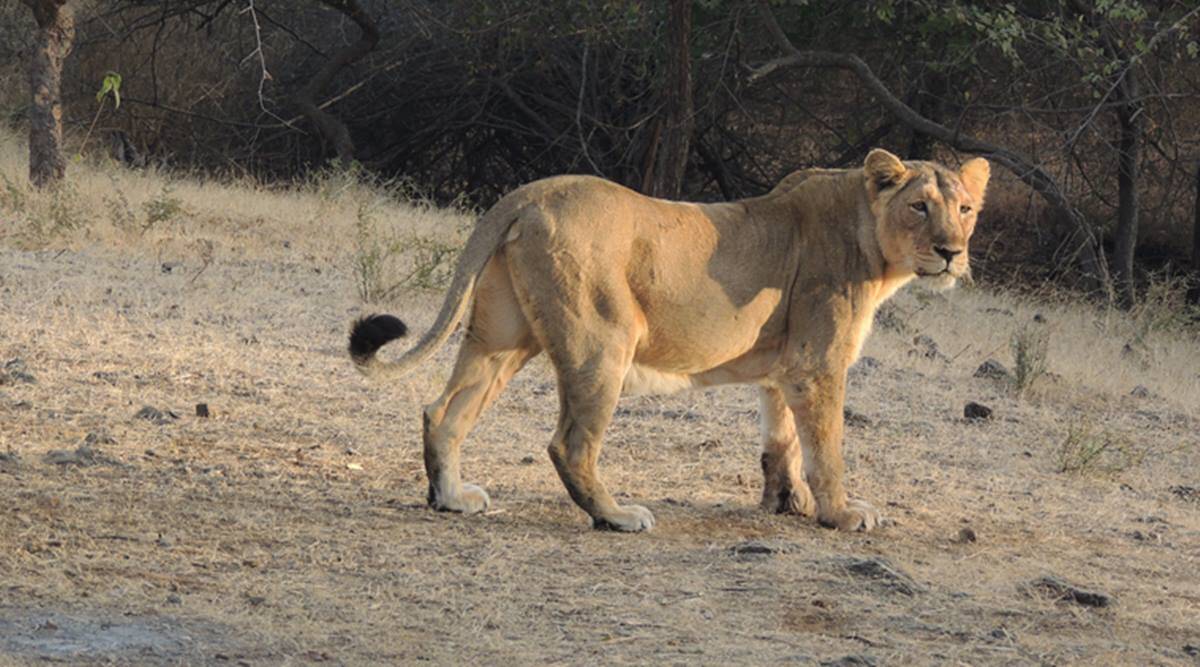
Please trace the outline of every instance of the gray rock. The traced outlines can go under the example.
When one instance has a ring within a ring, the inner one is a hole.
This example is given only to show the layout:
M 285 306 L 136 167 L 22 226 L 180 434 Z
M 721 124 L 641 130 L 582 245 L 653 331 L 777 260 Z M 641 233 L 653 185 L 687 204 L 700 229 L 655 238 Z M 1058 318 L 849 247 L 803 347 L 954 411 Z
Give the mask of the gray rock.
M 134 416 L 135 419 L 142 419 L 153 422 L 160 425 L 168 423 L 179 418 L 179 415 L 169 410 L 165 411 L 160 410 L 152 406 L 146 405 L 141 408 Z
M 899 315 L 895 306 L 891 304 L 886 303 L 876 311 L 874 321 L 875 325 L 880 329 L 894 331 L 900 333 L 905 333 L 910 329 L 903 321 Z
M 88 467 L 96 465 L 118 465 L 117 461 L 101 452 L 86 445 L 82 445 L 74 450 L 51 450 L 43 457 L 46 463 L 54 465 Z
M 979 421 L 988 420 L 993 417 L 993 410 L 989 407 L 973 401 L 965 404 L 963 413 L 965 419 L 973 421 Z
M 1109 594 L 1093 590 L 1084 589 L 1056 576 L 1048 575 L 1035 580 L 1030 584 L 1033 589 L 1043 592 L 1060 601 L 1071 602 L 1084 606 L 1101 608 L 1110 606 L 1114 600 Z
M 1136 398 L 1149 398 L 1152 394 L 1148 388 L 1143 385 L 1137 385 L 1131 390 L 1130 395 Z
M 843 411 L 844 422 L 846 426 L 853 427 L 870 427 L 873 421 L 868 417 L 856 411 L 849 407 L 845 407 Z
M 923 587 L 905 573 L 901 571 L 887 560 L 881 557 L 843 557 L 835 561 L 847 572 L 861 578 L 872 580 L 883 584 L 888 589 L 910 596 L 923 591 Z
M 741 556 L 750 555 L 772 555 L 784 551 L 781 546 L 754 540 L 738 543 L 731 548 L 731 552 L 735 555 Z
M 1200 502 L 1200 487 L 1176 485 L 1167 489 L 1174 495 L 1183 500 L 1193 502 Z
M 883 364 L 877 359 L 870 356 L 863 356 L 850 368 L 850 372 L 861 375 L 868 375 L 880 368 Z
M 861 655 L 850 655 L 835 659 L 820 662 L 821 667 L 876 667 L 877 663 L 873 656 Z
M 987 359 L 973 372 L 973 377 L 980 378 L 997 379 L 1002 380 L 1011 377 L 1009 370 L 999 362 L 993 359 Z
M 0 370 L 0 385 L 21 383 L 30 384 L 35 384 L 37 381 L 35 377 L 27 371 L 27 367 L 23 359 L 15 358 L 6 362 Z
M 116 440 L 104 431 L 92 432 L 87 433 L 82 442 L 82 446 L 89 448 L 93 448 L 99 445 L 115 444 Z
M 910 356 L 919 356 L 930 359 L 947 359 L 941 353 L 935 340 L 931 337 L 925 334 L 919 334 L 912 339 L 914 349 L 909 351 Z

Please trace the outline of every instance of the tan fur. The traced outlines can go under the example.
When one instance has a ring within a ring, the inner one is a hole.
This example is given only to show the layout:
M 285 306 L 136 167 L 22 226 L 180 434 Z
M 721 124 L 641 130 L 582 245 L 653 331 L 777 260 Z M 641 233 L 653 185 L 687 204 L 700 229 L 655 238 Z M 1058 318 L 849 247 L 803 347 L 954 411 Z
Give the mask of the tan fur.
M 723 383 L 753 383 L 762 387 L 764 509 L 816 516 L 824 526 L 866 530 L 878 524 L 878 513 L 866 503 L 849 499 L 843 487 L 842 416 L 846 371 L 857 357 L 879 304 L 918 274 L 945 285 L 968 271 L 967 246 L 987 185 L 988 163 L 977 157 L 955 172 L 929 162 L 903 162 L 886 151 L 874 150 L 861 169 L 797 171 L 766 196 L 716 205 L 654 200 L 597 177 L 565 176 L 534 182 L 506 196 L 482 218 L 464 250 L 449 293 L 433 329 L 399 361 L 358 360 L 365 374 L 401 373 L 432 354 L 471 307 L 468 331 L 446 391 L 425 410 L 425 460 L 430 482 L 429 503 L 440 509 L 475 513 L 488 507 L 487 493 L 459 480 L 458 446 L 478 416 L 528 360 L 545 350 L 557 373 L 561 411 L 548 453 L 572 498 L 590 514 L 596 527 L 632 531 L 649 529 L 655 520 L 645 507 L 617 505 L 596 472 L 602 436 L 622 392 L 667 391 Z

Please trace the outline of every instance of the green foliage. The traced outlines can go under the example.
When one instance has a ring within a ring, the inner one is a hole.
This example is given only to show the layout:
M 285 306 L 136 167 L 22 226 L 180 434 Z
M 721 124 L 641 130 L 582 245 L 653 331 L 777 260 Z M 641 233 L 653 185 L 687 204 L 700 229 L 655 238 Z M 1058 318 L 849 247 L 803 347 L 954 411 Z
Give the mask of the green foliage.
M 389 295 L 402 287 L 408 286 L 425 289 L 438 289 L 447 285 L 453 275 L 455 261 L 462 247 L 441 241 L 417 236 L 412 236 L 402 244 L 403 248 L 412 254 L 412 270 L 398 283 L 387 291 Z
M 1086 424 L 1074 424 L 1068 428 L 1068 433 L 1054 451 L 1055 466 L 1056 472 L 1072 474 L 1113 474 L 1121 472 L 1139 464 L 1145 459 L 1146 452 L 1137 448 L 1126 438 L 1106 430 L 1095 430 Z
M 148 230 L 152 227 L 161 223 L 170 221 L 183 213 L 184 209 L 182 200 L 175 196 L 172 185 L 168 182 L 164 184 L 160 191 L 152 198 L 143 204 L 143 210 L 146 216 L 146 221 L 142 231 Z
M 112 71 L 108 71 L 102 81 L 102 85 L 96 96 L 97 103 L 102 104 L 107 95 L 111 92 L 114 100 L 114 109 L 119 109 L 121 101 L 120 94 L 120 90 L 122 79 L 120 74 Z
M 394 245 L 384 241 L 380 237 L 374 217 L 373 206 L 364 202 L 358 206 L 355 224 L 355 251 L 353 259 L 353 268 L 356 288 L 360 298 L 365 302 L 374 302 L 380 300 L 385 293 L 384 280 L 385 265 L 396 252 Z
M 440 289 L 446 287 L 453 275 L 455 262 L 461 249 L 461 244 L 410 234 L 389 237 L 376 221 L 373 204 L 360 204 L 356 216 L 353 267 L 356 290 L 364 302 L 379 302 L 390 298 L 403 289 Z M 406 267 L 406 272 L 398 279 L 393 277 L 405 269 L 400 267 Z

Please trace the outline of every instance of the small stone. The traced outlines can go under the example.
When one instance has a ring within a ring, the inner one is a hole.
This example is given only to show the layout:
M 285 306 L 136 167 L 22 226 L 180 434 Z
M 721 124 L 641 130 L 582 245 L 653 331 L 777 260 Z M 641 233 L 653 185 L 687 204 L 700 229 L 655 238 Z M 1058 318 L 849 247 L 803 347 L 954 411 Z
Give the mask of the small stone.
M 171 594 L 167 596 L 166 601 L 169 604 L 181 604 L 182 599 L 179 595 L 175 594 Z
M 536 461 L 535 457 L 531 455 L 526 455 L 520 459 L 520 463 L 524 465 L 533 465 Z
M 910 351 L 910 356 L 914 355 L 924 357 L 930 359 L 942 359 L 946 358 L 941 354 L 937 344 L 931 336 L 921 334 L 914 337 L 912 342 L 916 349 Z
M 992 418 L 994 412 L 991 408 L 976 402 L 967 402 L 964 408 L 964 418 L 968 420 L 975 421 L 988 420 Z
M 1007 368 L 997 361 L 993 359 L 988 359 L 981 364 L 973 373 L 973 377 L 979 378 L 998 379 L 1005 379 L 1011 376 Z
M 1130 395 L 1136 398 L 1142 398 L 1140 399 L 1148 398 L 1152 395 L 1149 389 L 1143 385 L 1137 385 L 1131 390 Z
M 27 372 L 27 368 L 23 359 L 17 358 L 13 358 L 5 363 L 0 370 L 0 385 L 21 383 L 34 384 L 37 382 L 35 377 L 31 374 Z
M 166 424 L 173 420 L 178 419 L 179 415 L 169 410 L 165 411 L 160 410 L 149 405 L 144 405 L 134 416 L 135 419 L 142 419 L 159 424 Z
M 1167 489 L 1174 495 L 1183 500 L 1193 502 L 1200 502 L 1200 488 L 1191 486 L 1175 485 Z
M 205 403 L 199 403 L 195 405 L 195 413 L 197 417 L 202 418 L 210 418 L 210 413 L 208 405 Z
M 1190 656 L 1195 657 L 1200 657 L 1200 646 L 1190 644 L 1186 644 L 1182 649 L 1184 653 Z
M 847 572 L 865 578 L 882 582 L 887 588 L 903 594 L 911 596 L 924 590 L 921 586 L 907 574 L 901 571 L 884 558 L 878 557 L 860 558 L 856 556 L 837 559 L 838 564 L 842 566 Z
M 843 411 L 844 422 L 846 426 L 855 427 L 869 427 L 872 423 L 870 418 L 856 411 L 849 407 L 845 407 Z
M 1044 323 L 1048 320 L 1039 312 L 1034 314 L 1032 318 L 1034 322 L 1039 323 Z
M 98 445 L 115 444 L 116 440 L 105 432 L 103 431 L 87 433 L 83 441 L 83 446 L 89 448 L 94 447 Z
M 106 371 L 97 371 L 91 374 L 93 377 L 109 384 L 116 384 L 118 377 L 117 373 Z
M 774 545 L 758 541 L 747 541 L 734 545 L 730 550 L 736 555 L 769 555 L 777 553 L 782 549 Z
M 964 527 L 959 530 L 955 540 L 960 543 L 973 543 L 977 541 L 977 534 L 971 527 Z
M 60 465 L 74 465 L 82 467 L 87 467 L 102 464 L 117 464 L 115 460 L 86 445 L 82 445 L 74 450 L 52 450 L 46 453 L 44 460 L 47 464 Z
M 886 303 L 876 311 L 874 319 L 875 325 L 881 329 L 894 331 L 900 333 L 906 333 L 909 329 L 900 316 L 897 309 L 893 304 Z
M 877 663 L 873 657 L 866 655 L 850 655 L 835 659 L 820 662 L 821 667 L 876 667 Z
M 851 372 L 856 374 L 867 375 L 879 369 L 883 364 L 877 359 L 870 356 L 863 356 L 851 368 Z
M 1073 602 L 1085 606 L 1101 608 L 1110 606 L 1112 599 L 1110 595 L 1102 592 L 1084 589 L 1055 576 L 1045 576 L 1032 582 L 1033 587 L 1049 594 L 1060 601 Z

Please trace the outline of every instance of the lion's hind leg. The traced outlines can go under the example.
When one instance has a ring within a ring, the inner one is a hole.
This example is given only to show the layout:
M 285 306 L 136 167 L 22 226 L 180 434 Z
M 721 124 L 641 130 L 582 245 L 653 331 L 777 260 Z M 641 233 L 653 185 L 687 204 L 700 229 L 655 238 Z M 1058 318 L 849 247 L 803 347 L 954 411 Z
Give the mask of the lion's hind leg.
M 424 460 L 429 482 L 428 503 L 437 510 L 470 513 L 484 511 L 491 502 L 487 494 L 480 486 L 462 483 L 460 475 L 460 445 L 480 415 L 495 399 L 515 374 L 540 351 L 527 322 L 519 310 L 503 267 L 494 261 L 485 271 L 468 330 L 463 340 L 453 372 L 443 394 L 424 409 Z
M 760 387 L 760 405 L 762 425 L 763 450 L 761 459 L 764 476 L 763 494 L 760 506 L 768 512 L 813 516 L 817 509 L 815 500 L 803 474 L 802 450 L 796 433 L 793 414 L 782 391 L 773 387 Z

